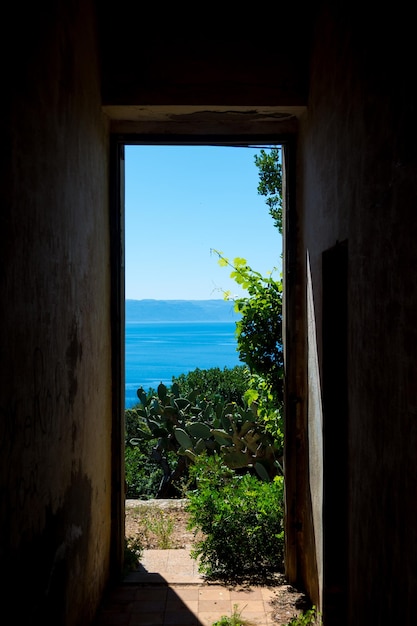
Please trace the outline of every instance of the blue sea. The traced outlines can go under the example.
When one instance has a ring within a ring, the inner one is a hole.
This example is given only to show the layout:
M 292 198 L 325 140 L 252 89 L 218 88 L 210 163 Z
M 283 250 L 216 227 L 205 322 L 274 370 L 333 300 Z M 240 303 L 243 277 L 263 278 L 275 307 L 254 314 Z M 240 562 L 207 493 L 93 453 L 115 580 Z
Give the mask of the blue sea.
M 141 385 L 146 391 L 150 388 L 156 389 L 160 382 L 168 386 L 172 384 L 172 377 L 197 369 L 222 368 L 232 368 L 243 363 L 239 361 L 235 333 L 235 322 L 188 322 L 126 322 L 125 331 L 125 407 L 129 408 L 138 403 L 137 390 Z

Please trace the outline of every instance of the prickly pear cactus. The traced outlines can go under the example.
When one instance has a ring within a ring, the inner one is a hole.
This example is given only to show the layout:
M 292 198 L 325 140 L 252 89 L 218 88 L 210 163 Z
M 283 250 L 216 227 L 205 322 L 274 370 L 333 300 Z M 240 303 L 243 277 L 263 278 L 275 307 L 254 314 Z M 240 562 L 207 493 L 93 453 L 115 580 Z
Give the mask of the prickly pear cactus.
M 257 420 L 255 410 L 245 405 L 243 401 L 241 407 L 237 403 L 207 402 L 196 390 L 185 397 L 181 397 L 178 385 L 173 384 L 169 391 L 162 382 L 158 387 L 156 396 L 148 397 L 141 387 L 137 392 L 140 403 L 137 412 L 142 424 L 138 429 L 136 438 L 130 439 L 133 445 L 143 438 L 157 441 L 152 452 L 153 458 L 159 461 L 164 470 L 164 475 L 157 497 L 166 497 L 168 487 L 185 472 L 188 465 L 204 452 L 208 454 L 218 453 L 229 468 L 237 470 L 254 470 L 262 480 L 270 480 L 281 471 L 275 456 L 276 449 L 270 435 L 268 435 Z M 170 470 L 167 460 L 168 451 L 175 451 L 180 458 L 177 468 Z

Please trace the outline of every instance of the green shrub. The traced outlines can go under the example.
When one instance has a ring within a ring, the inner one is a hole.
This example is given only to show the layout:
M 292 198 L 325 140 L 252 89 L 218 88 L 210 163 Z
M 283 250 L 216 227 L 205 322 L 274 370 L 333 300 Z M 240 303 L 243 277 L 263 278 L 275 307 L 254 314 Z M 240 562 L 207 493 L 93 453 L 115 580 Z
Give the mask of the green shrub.
M 248 473 L 240 475 L 226 467 L 217 455 L 208 457 L 203 455 L 190 469 L 194 476 L 198 488 L 188 493 L 189 529 L 203 532 L 203 539 L 197 541 L 191 553 L 192 558 L 199 559 L 199 570 L 209 578 L 228 579 L 263 579 L 273 572 L 282 571 L 284 542 L 283 523 L 283 477 L 277 475 L 272 482 L 265 482 Z
M 136 437 L 138 428 L 140 428 L 142 422 L 143 422 L 137 412 L 137 407 L 133 407 L 125 410 L 125 442 L 127 445 L 131 438 Z
M 173 383 L 177 383 L 179 387 L 182 397 L 186 397 L 195 391 L 204 396 L 205 400 L 209 402 L 213 402 L 222 401 L 226 403 L 235 402 L 240 404 L 245 393 L 248 388 L 250 374 L 249 369 L 243 365 L 232 368 L 224 367 L 223 371 L 218 367 L 206 369 L 201 369 L 197 368 L 192 371 L 172 378 Z
M 163 474 L 162 470 L 158 464 L 150 459 L 151 451 L 144 452 L 140 447 L 125 446 L 125 465 L 126 497 L 129 499 L 140 499 L 144 500 L 154 498 L 158 490 Z

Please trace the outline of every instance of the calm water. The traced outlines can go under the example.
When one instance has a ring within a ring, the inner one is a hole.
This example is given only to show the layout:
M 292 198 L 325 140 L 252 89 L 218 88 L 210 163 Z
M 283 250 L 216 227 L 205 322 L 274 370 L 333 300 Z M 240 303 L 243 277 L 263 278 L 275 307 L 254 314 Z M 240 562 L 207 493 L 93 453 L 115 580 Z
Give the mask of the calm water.
M 215 367 L 222 369 L 226 367 L 231 368 L 242 364 L 238 356 L 234 322 L 158 322 L 126 322 L 125 359 L 125 407 L 129 408 L 138 402 L 136 391 L 141 386 L 146 390 L 151 387 L 156 389 L 160 381 L 167 385 L 172 384 L 172 377 L 191 371 L 197 368 L 204 369 Z

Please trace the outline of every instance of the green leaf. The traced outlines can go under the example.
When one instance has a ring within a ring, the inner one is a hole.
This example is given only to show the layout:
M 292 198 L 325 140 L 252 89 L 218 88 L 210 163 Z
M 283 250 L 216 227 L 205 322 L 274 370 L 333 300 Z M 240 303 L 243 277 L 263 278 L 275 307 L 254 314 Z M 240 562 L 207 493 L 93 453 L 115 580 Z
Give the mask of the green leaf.
M 192 441 L 186 432 L 186 431 L 180 428 L 175 428 L 174 431 L 175 436 L 178 442 L 181 446 L 187 450 L 188 449 L 192 449 L 193 447 L 193 443 Z
M 223 445 L 230 446 L 232 442 L 232 437 L 225 430 L 219 429 L 212 429 L 211 432 L 217 442 L 221 445 Z
M 147 397 L 147 396 L 143 388 L 141 386 L 137 391 L 137 395 L 140 401 L 143 405 L 146 405 Z
M 158 386 L 157 391 L 159 399 L 160 399 L 164 404 L 167 396 L 167 387 L 161 382 Z
M 174 401 L 175 406 L 180 410 L 184 410 L 183 411 L 187 409 L 191 406 L 191 402 L 186 398 L 176 398 Z
M 188 395 L 189 400 L 194 403 L 196 400 L 196 399 L 200 393 L 200 390 L 198 389 L 193 389 Z
M 270 478 L 264 466 L 259 462 L 255 463 L 255 469 L 257 473 L 262 480 L 266 482 L 270 482 Z
M 190 434 L 195 437 L 205 439 L 209 438 L 211 434 L 211 430 L 209 426 L 201 422 L 192 423 L 187 425 L 187 429 Z
M 249 389 L 245 392 L 244 397 L 246 401 L 249 406 L 258 399 L 259 395 L 258 391 L 254 389 Z

